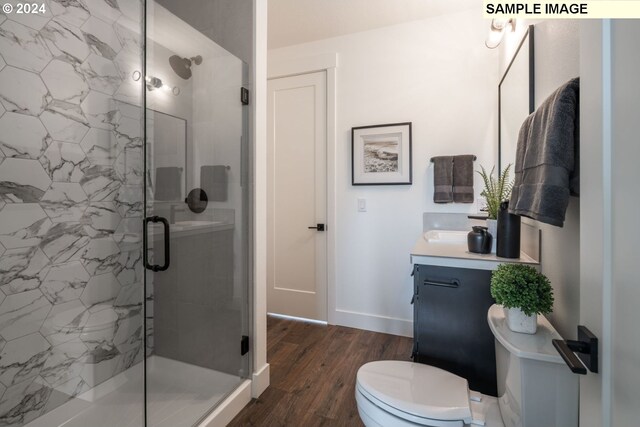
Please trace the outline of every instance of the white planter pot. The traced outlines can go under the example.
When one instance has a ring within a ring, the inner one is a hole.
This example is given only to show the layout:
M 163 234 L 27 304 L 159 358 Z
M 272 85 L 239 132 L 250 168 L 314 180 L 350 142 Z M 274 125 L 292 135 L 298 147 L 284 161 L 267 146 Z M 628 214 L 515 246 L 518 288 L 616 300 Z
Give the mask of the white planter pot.
M 496 253 L 497 241 L 497 220 L 495 219 L 487 219 L 486 221 L 488 230 L 487 230 L 492 236 L 492 246 L 491 253 Z
M 509 329 L 514 332 L 530 334 L 535 334 L 537 330 L 537 314 L 528 317 L 523 311 L 518 308 L 504 308 L 505 316 Z

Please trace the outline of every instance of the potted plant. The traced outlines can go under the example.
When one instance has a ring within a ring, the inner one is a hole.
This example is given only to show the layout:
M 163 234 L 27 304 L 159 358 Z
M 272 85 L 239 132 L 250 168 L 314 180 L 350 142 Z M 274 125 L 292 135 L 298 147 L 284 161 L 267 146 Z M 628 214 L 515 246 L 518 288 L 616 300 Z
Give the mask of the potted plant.
M 554 300 L 552 287 L 547 277 L 532 267 L 524 264 L 502 264 L 492 273 L 491 284 L 491 294 L 498 304 L 503 306 L 508 326 L 512 331 L 531 334 L 535 334 L 537 327 L 537 315 L 551 313 Z
M 488 216 L 487 219 L 487 226 L 489 233 L 493 236 L 492 252 L 495 253 L 497 238 L 497 221 L 499 209 L 502 202 L 506 201 L 510 198 L 513 185 L 513 181 L 509 181 L 509 174 L 512 165 L 510 163 L 498 177 L 494 175 L 495 169 L 495 165 L 488 174 L 482 165 L 480 171 L 475 171 L 483 178 L 484 188 L 480 195 L 485 198 Z

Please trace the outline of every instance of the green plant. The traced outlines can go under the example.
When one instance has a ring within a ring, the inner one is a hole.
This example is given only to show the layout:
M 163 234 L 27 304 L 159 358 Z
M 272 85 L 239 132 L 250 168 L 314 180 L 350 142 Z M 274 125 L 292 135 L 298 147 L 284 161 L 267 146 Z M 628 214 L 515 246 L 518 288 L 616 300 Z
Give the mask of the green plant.
M 550 313 L 552 311 L 554 299 L 551 285 L 547 277 L 530 266 L 522 264 L 502 264 L 492 273 L 491 286 L 491 294 L 498 304 L 500 304 L 507 308 L 519 308 L 527 315 Z
M 488 212 L 488 219 L 497 219 L 498 212 L 500 208 L 500 204 L 510 198 L 513 185 L 513 181 L 509 181 L 509 173 L 512 165 L 510 163 L 497 178 L 494 177 L 495 165 L 488 174 L 482 165 L 481 167 L 481 171 L 475 171 L 482 177 L 484 184 L 484 188 L 481 194 L 486 200 Z

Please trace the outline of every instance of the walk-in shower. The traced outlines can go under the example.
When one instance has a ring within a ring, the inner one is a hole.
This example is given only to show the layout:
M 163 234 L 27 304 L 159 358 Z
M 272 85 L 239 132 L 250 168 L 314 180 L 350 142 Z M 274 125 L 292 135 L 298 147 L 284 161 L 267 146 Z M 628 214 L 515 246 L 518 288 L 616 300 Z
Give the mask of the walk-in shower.
M 176 427 L 196 425 L 249 375 L 249 250 L 248 107 L 243 105 L 239 95 L 249 76 L 247 64 L 215 42 L 211 34 L 176 16 L 179 0 L 101 0 L 42 0 L 38 13 L 20 14 L 5 7 L 0 15 L 0 426 L 130 427 Z

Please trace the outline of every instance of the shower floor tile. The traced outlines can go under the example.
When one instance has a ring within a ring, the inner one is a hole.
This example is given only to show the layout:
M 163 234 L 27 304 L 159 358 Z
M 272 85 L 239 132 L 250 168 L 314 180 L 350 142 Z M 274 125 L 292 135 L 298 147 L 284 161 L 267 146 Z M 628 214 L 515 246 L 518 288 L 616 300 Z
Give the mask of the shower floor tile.
M 191 427 L 242 382 L 240 377 L 152 355 L 148 360 L 147 369 L 147 394 L 147 414 L 149 427 Z M 143 364 L 138 364 L 125 372 L 55 409 L 30 423 L 25 427 L 143 427 Z

